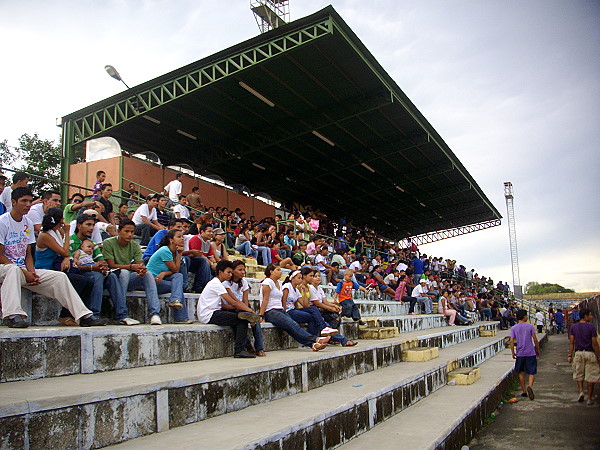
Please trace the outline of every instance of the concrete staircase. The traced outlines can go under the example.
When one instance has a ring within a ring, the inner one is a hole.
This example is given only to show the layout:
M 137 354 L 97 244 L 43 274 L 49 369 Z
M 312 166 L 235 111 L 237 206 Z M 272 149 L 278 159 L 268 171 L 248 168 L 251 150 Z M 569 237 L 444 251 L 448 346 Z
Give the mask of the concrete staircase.
M 437 393 L 481 385 L 481 381 L 499 374 L 485 365 L 504 355 L 506 332 L 497 332 L 497 322 L 483 322 L 473 326 L 449 327 L 441 315 L 406 315 L 407 304 L 356 299 L 365 321 L 387 327 L 394 327 L 400 332 L 397 337 L 370 341 L 361 339 L 357 347 L 343 348 L 332 346 L 317 353 L 302 348 L 285 333 L 267 324 L 262 324 L 267 357 L 245 360 L 231 358 L 233 350 L 233 335 L 229 329 L 212 325 L 112 326 L 91 328 L 36 326 L 21 331 L 0 326 L 0 448 L 88 448 L 115 445 L 155 448 L 333 448 L 378 431 L 376 427 L 411 411 Z M 470 386 L 446 386 L 451 371 L 481 367 L 481 379 Z M 48 323 L 57 310 L 52 301 L 34 296 L 31 303 L 34 321 Z M 437 358 L 409 363 L 407 354 L 424 348 L 435 349 Z M 344 322 L 341 331 L 355 341 L 360 333 L 356 323 Z M 145 298 L 134 293 L 127 301 L 139 307 L 138 318 L 144 318 Z M 252 301 L 256 303 L 260 280 L 250 280 Z M 191 313 L 194 307 L 193 295 L 189 297 Z M 406 448 L 416 448 L 405 440 Z M 506 370 L 499 375 L 508 378 Z

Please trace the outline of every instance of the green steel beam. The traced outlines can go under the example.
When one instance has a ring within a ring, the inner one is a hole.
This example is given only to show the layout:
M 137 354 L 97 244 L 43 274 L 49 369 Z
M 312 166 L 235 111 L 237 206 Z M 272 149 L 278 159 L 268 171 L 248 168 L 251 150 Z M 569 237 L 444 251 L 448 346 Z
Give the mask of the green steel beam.
M 333 20 L 329 17 L 316 23 L 241 52 L 210 64 L 151 88 L 132 93 L 129 97 L 97 110 L 82 117 L 71 120 L 74 129 L 69 144 L 77 143 L 94 137 L 108 130 L 193 92 L 268 60 L 333 33 Z

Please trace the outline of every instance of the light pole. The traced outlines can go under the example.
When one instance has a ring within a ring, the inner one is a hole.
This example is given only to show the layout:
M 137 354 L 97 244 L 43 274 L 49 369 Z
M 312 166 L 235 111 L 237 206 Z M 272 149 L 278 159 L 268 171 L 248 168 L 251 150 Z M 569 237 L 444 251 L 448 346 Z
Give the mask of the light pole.
M 117 80 L 122 82 L 127 88 L 127 89 L 131 89 L 129 87 L 121 77 L 117 70 L 111 65 L 106 65 L 105 68 L 106 72 L 113 78 Z

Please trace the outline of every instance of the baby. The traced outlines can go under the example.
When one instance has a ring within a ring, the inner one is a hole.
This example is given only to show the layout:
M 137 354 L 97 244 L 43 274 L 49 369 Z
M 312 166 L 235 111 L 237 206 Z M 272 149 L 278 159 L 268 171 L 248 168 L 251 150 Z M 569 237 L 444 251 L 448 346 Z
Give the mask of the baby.
M 74 262 L 77 267 L 84 266 L 91 266 L 95 264 L 93 257 L 94 243 L 88 239 L 83 239 L 78 250 L 74 252 L 73 257 Z

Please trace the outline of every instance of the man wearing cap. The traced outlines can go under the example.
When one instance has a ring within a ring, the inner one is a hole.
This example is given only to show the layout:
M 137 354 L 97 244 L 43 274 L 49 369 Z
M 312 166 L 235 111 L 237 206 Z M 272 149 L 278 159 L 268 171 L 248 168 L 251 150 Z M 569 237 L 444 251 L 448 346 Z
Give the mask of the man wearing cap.
M 95 223 L 97 219 L 88 214 L 82 214 L 77 218 L 75 231 L 70 238 L 70 255 L 72 256 L 79 248 L 83 239 L 91 239 L 94 243 L 93 258 L 96 264 L 89 266 L 85 266 L 79 267 L 83 275 L 93 279 L 93 284 L 90 302 L 89 306 L 95 317 L 99 317 L 101 311 L 104 288 L 108 289 L 115 311 L 115 319 L 119 324 L 134 325 L 140 322 L 128 317 L 125 294 L 121 284 L 117 276 L 114 272 L 109 272 L 107 263 L 98 244 L 91 238 Z
M 419 285 L 415 286 L 412 291 L 411 296 L 417 298 L 418 302 L 424 305 L 425 313 L 429 314 L 433 313 L 433 300 L 434 295 L 428 293 L 429 291 L 427 285 L 427 279 L 419 279 Z

